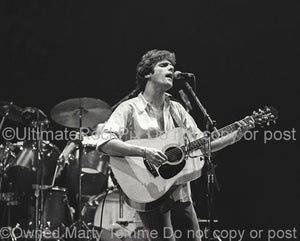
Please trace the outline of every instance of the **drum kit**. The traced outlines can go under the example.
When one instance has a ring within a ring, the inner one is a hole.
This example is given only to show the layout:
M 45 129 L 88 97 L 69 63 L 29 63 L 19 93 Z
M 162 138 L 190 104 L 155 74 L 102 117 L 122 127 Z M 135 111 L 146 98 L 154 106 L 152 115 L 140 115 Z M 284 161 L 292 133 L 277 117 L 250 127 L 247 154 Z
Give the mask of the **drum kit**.
M 70 229 L 75 228 L 87 231 L 96 229 L 101 232 L 101 240 L 149 240 L 146 239 L 135 238 L 136 231 L 144 228 L 136 212 L 124 202 L 117 183 L 110 170 L 109 157 L 99 152 L 96 148 L 97 138 L 93 135 L 99 135 L 104 124 L 112 112 L 112 108 L 102 100 L 87 97 L 69 99 L 60 103 L 53 107 L 50 113 L 52 120 L 63 127 L 76 129 L 76 138 L 66 144 L 62 151 L 54 144 L 38 135 L 36 139 L 13 142 L 4 140 L 0 147 L 0 227 L 8 227 L 12 230 L 33 230 L 39 234 L 29 238 L 21 235 L 12 235 L 6 240 L 71 240 L 77 240 L 78 236 L 70 238 Z M 5 119 L 30 127 L 37 133 L 41 133 L 49 127 L 49 121 L 46 114 L 40 109 L 33 107 L 22 108 L 11 102 L 0 101 L 0 130 L 2 134 Z M 90 135 L 82 132 L 83 127 L 95 131 Z M 58 231 L 60 237 L 54 236 L 49 237 L 49 232 Z M 94 237 L 80 237 L 80 240 L 93 240 Z M 75 195 L 75 203 L 70 205 L 71 195 Z M 69 237 L 65 236 L 67 230 Z M 59 186 L 56 182 L 60 179 Z M 98 130 L 94 130 L 98 124 Z

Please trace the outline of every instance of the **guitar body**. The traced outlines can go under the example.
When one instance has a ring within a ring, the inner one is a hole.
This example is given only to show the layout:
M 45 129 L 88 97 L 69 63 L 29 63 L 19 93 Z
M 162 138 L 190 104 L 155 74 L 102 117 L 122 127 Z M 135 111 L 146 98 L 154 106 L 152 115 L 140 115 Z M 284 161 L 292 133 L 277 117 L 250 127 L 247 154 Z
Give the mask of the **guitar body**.
M 140 146 L 156 148 L 168 154 L 168 162 L 158 168 L 148 162 L 148 161 L 141 157 L 133 157 L 129 156 L 121 157 L 111 156 L 110 161 L 112 171 L 121 188 L 128 203 L 131 206 L 138 210 L 143 211 L 154 209 L 160 204 L 164 197 L 168 195 L 173 189 L 172 187 L 194 180 L 201 176 L 201 170 L 205 162 L 200 157 L 202 154 L 199 149 L 190 153 L 190 155 L 199 157 L 193 158 L 186 157 L 186 156 L 182 148 L 186 142 L 186 135 L 191 142 L 193 140 L 191 134 L 187 132 L 184 128 L 176 128 L 156 138 L 144 139 L 136 139 L 127 141 L 127 143 Z
M 202 155 L 200 148 L 205 146 L 207 142 L 206 138 L 200 138 L 195 140 L 189 132 L 183 128 L 176 128 L 156 138 L 148 139 L 137 139 L 128 141 L 128 143 L 145 147 L 150 147 L 159 149 L 165 153 L 168 157 L 168 161 L 158 168 L 154 166 L 142 157 L 121 157 L 111 156 L 110 160 L 111 168 L 116 179 L 124 194 L 125 199 L 130 206 L 141 211 L 147 211 L 155 208 L 179 185 L 197 179 L 201 174 L 201 170 L 204 164 L 203 159 L 199 157 Z M 243 122 L 247 124 L 244 128 L 249 129 L 254 128 L 254 123 L 260 125 L 269 124 L 278 118 L 278 112 L 275 108 L 267 106 L 257 112 L 255 110 L 252 115 L 244 118 Z M 218 130 L 216 133 L 212 133 L 212 141 L 225 136 L 238 130 L 240 126 L 236 122 Z M 185 148 L 189 148 L 189 156 L 186 156 Z M 190 156 L 199 156 L 196 158 L 190 158 Z

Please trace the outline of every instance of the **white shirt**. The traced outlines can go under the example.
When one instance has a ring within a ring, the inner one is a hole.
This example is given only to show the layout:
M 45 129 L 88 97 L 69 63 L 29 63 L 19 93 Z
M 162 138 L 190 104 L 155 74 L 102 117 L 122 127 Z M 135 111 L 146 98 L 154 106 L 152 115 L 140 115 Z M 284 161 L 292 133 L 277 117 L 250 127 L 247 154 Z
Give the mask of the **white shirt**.
M 128 100 L 120 104 L 112 114 L 104 126 L 103 131 L 97 145 L 101 147 L 105 143 L 110 140 L 118 138 L 124 141 L 135 139 L 152 138 L 160 136 L 161 134 L 181 125 L 195 135 L 195 139 L 201 137 L 203 134 L 198 128 L 194 120 L 179 102 L 171 101 L 167 93 L 166 96 L 163 108 L 163 115 L 164 129 L 160 130 L 159 124 L 154 112 L 154 108 L 145 99 L 141 93 L 136 97 Z M 182 184 L 169 196 L 175 201 L 190 201 L 190 189 L 188 184 Z M 178 118 L 181 123 L 175 123 Z

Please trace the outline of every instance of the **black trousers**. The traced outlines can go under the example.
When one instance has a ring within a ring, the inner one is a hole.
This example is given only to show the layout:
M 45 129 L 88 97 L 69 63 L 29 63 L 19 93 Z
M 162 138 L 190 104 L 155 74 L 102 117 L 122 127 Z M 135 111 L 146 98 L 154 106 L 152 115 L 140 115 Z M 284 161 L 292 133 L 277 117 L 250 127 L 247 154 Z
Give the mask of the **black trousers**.
M 152 241 L 201 241 L 201 235 L 196 213 L 193 206 L 190 202 L 175 202 L 170 200 L 168 205 L 165 205 L 169 208 L 163 210 L 160 208 L 147 212 L 138 212 L 145 228 L 146 228 L 148 236 Z

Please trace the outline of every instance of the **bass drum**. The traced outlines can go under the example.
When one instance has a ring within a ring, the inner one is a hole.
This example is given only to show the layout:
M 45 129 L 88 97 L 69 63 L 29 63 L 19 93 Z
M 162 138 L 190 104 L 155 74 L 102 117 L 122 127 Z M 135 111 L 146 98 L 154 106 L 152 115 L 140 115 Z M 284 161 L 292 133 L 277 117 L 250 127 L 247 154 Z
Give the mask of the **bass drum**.
M 100 228 L 100 224 L 102 220 L 102 227 L 102 228 L 109 231 L 114 235 L 119 238 L 123 240 L 130 241 L 148 241 L 147 234 L 139 217 L 136 211 L 125 203 L 118 190 L 114 190 L 108 194 L 105 199 L 105 194 L 98 195 L 98 197 L 93 197 L 83 206 L 82 212 L 83 220 L 90 225 L 96 228 Z M 103 213 L 102 219 L 101 218 L 102 211 Z

